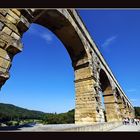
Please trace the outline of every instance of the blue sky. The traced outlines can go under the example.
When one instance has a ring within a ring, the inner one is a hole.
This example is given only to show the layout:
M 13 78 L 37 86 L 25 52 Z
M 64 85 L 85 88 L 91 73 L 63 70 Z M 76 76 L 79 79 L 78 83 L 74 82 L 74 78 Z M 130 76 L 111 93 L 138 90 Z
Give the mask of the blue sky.
M 24 45 L 23 51 L 15 56 L 10 71 L 11 78 L 5 83 L 0 92 L 0 102 L 13 104 L 25 108 L 47 112 L 65 112 L 75 107 L 75 96 L 74 81 L 74 72 L 72 67 L 70 58 L 65 48 L 59 39 L 50 31 L 46 28 L 42 26 L 36 24 L 32 24 L 30 28 L 23 36 L 22 41 Z M 79 10 L 78 11 L 86 26 L 92 38 L 96 43 L 98 47 L 115 76 L 128 97 L 131 101 L 134 106 L 140 106 L 140 93 L 139 95 L 140 87 L 140 67 L 139 63 L 140 59 L 140 10 L 105 10 L 101 9 L 99 10 Z

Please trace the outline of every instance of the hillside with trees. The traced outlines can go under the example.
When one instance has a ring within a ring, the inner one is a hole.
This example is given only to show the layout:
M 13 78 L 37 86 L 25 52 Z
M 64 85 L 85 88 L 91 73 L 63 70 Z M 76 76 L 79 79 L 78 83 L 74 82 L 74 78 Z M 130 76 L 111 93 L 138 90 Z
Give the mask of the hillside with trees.
M 5 122 L 12 121 L 29 120 L 29 119 L 31 120 L 35 120 L 35 119 L 39 121 L 40 123 L 47 124 L 59 124 L 70 123 L 74 123 L 74 109 L 69 111 L 65 113 L 59 113 L 61 114 L 53 113 L 45 113 L 40 111 L 30 110 L 15 106 L 15 105 L 0 103 L 0 123 Z
M 16 105 L 6 104 L 0 103 L 0 122 L 3 121 L 15 120 L 24 119 L 41 119 L 43 117 L 44 113 L 45 112 L 38 111 L 30 110 L 15 106 Z

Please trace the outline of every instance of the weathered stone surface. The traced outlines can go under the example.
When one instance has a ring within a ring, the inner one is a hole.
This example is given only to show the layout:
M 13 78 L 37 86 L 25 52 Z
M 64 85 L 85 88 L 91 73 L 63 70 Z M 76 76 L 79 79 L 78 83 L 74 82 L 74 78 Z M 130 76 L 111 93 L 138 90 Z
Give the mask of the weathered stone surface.
M 3 73 L 7 73 L 7 71 L 9 68 L 11 61 L 10 63 L 10 59 L 8 53 L 4 50 L 0 48 L 0 73 L 5 74 Z
M 9 56 L 7 52 L 8 51 L 3 50 L 5 49 L 0 48 L 0 57 L 1 57 L 7 60 L 10 60 Z
M 13 23 L 16 24 L 17 23 L 16 19 L 11 16 L 8 14 L 6 15 L 6 19 L 7 19 Z
M 21 52 L 23 47 L 21 42 L 19 41 L 21 40 L 13 41 L 15 40 L 12 41 L 6 45 L 5 50 L 11 54 L 15 55 L 16 54 L 20 52 Z
M 5 26 L 2 31 L 9 35 L 12 33 L 12 30 Z
M 16 26 L 10 22 L 10 21 L 0 14 L 0 21 L 8 27 L 13 31 L 19 35 L 20 35 L 18 30 Z
M 0 39 L 8 43 L 9 42 L 11 42 L 13 38 L 4 32 L 0 32 Z
M 19 38 L 21 37 L 16 34 L 17 33 L 12 32 L 11 36 L 17 40 L 21 39 Z
M 17 27 L 21 33 L 27 31 L 28 27 L 29 29 L 30 24 L 24 16 L 21 16 L 21 17 L 17 25 Z
M 7 13 L 7 9 L 0 9 L 0 13 L 5 16 Z
M 0 31 L 3 27 L 4 25 L 1 21 L 0 24 Z
M 6 44 L 6 42 L 0 39 L 0 48 L 4 48 Z
M 12 17 L 17 21 L 21 18 L 18 16 L 17 17 L 17 13 L 16 15 L 12 10 L 8 10 L 8 14 Z
M 0 57 L 0 66 L 6 69 L 9 67 L 10 63 L 10 61 Z
M 19 18 L 21 15 L 20 11 L 17 9 L 11 9 Z

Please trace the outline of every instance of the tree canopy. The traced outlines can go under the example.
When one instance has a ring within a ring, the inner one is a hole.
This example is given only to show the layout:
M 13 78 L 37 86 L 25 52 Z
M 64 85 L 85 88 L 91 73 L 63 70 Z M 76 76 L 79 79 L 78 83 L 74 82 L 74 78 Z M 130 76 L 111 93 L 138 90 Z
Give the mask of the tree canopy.
M 69 111 L 65 113 L 59 113 L 61 114 L 53 113 L 45 113 L 40 111 L 30 110 L 15 106 L 16 105 L 6 104 L 0 103 L 0 122 L 3 122 L 13 120 L 30 119 L 36 119 L 40 120 L 45 124 L 57 124 L 70 123 L 74 123 L 74 109 Z

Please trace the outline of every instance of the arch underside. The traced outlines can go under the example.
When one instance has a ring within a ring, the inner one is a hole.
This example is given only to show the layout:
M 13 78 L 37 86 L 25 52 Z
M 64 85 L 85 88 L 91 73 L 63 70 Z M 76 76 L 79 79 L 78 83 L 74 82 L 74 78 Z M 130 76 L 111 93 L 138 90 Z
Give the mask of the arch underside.
M 42 13 L 39 17 L 34 20 L 34 23 L 36 23 L 48 28 L 49 29 L 61 40 L 68 52 L 73 63 L 78 60 L 82 58 L 86 57 L 86 52 L 81 40 L 76 30 L 70 21 L 63 15 L 58 11 L 56 10 L 46 10 L 46 11 Z
M 106 116 L 108 122 L 111 121 L 117 121 L 121 119 L 119 106 L 118 105 L 117 101 L 118 101 L 115 95 L 117 93 L 113 93 L 115 92 L 112 87 L 108 77 L 104 70 L 102 69 L 101 69 L 99 74 L 100 80 L 100 85 L 102 92 L 103 95 L 105 108 Z

